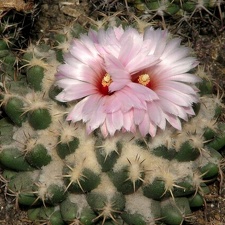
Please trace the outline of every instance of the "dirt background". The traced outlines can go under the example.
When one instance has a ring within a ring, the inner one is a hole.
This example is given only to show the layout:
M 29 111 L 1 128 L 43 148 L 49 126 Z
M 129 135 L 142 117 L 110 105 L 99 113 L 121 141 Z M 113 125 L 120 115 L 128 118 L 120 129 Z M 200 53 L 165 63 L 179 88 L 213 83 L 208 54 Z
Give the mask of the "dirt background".
M 88 27 L 92 24 L 96 24 L 96 21 L 106 20 L 107 21 L 116 16 L 127 21 L 132 24 L 138 18 L 133 15 L 137 14 L 136 8 L 132 5 L 127 6 L 126 1 L 117 0 L 101 1 L 83 1 L 73 0 L 69 1 L 57 0 L 48 0 L 24 2 L 23 0 L 9 0 L 7 5 L 4 1 L 0 1 L 1 18 L 9 13 L 18 13 L 26 17 L 29 22 L 29 26 L 25 30 L 25 34 L 22 42 L 23 48 L 27 43 L 28 39 L 33 42 L 43 40 L 47 42 L 51 42 L 51 34 L 74 21 L 80 22 L 84 27 Z M 156 16 L 152 19 L 146 14 L 146 21 L 155 27 L 167 28 L 174 36 L 178 36 L 182 38 L 183 42 L 187 44 L 194 49 L 196 55 L 201 65 L 204 65 L 205 70 L 209 76 L 212 76 L 215 81 L 215 93 L 218 92 L 218 84 L 220 85 L 219 92 L 220 96 L 225 90 L 225 21 L 224 6 L 221 6 L 222 13 L 216 8 L 211 11 L 212 15 L 203 9 L 186 18 L 177 16 L 171 17 L 164 17 Z M 225 184 L 224 180 L 225 164 L 223 161 L 221 164 L 221 172 L 216 182 L 210 185 L 211 193 L 205 197 L 205 206 L 193 212 L 193 217 L 189 218 L 190 222 L 184 224 L 201 225 L 225 225 Z M 26 214 L 26 208 L 16 208 L 15 199 L 7 195 L 3 182 L 0 191 L 0 225 L 29 225 L 34 224 L 28 220 Z M 225 158 L 225 149 L 222 149 L 221 153 Z M 225 120 L 225 113 L 220 119 Z

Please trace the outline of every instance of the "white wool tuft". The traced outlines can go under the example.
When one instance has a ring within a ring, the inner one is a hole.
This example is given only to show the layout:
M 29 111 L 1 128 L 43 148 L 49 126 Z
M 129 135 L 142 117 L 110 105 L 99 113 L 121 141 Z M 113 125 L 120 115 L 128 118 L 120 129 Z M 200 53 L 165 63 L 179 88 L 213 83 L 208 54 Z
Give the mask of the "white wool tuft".
M 125 210 L 129 212 L 127 213 L 133 214 L 137 213 L 143 216 L 147 223 L 147 224 L 151 225 L 155 224 L 154 215 L 152 215 L 151 208 L 152 203 L 151 199 L 147 198 L 148 197 L 143 196 L 143 194 L 139 192 L 135 192 L 134 194 L 124 196 L 126 197 L 126 201 Z
M 110 200 L 114 195 L 117 191 L 115 187 L 109 178 L 105 173 L 102 173 L 101 176 L 101 181 L 97 188 L 94 191 L 105 195 L 109 201 L 110 201 Z
M 101 168 L 98 162 L 97 161 L 95 152 L 94 148 L 95 140 L 89 136 L 87 136 L 84 130 L 82 127 L 78 127 L 78 129 L 76 130 L 79 135 L 79 145 L 74 154 L 71 154 L 66 157 L 66 163 L 70 165 L 70 164 L 75 165 L 82 165 L 84 169 L 85 168 L 89 169 L 93 172 L 97 174 L 98 174 L 101 172 Z
M 62 178 L 62 170 L 64 165 L 62 161 L 60 159 L 58 160 L 55 159 L 55 160 L 51 162 L 47 165 L 43 167 L 42 168 L 42 172 L 39 178 L 39 183 L 38 185 L 40 186 L 39 190 L 39 194 L 40 198 L 44 199 L 47 188 L 52 184 L 55 184 L 61 187 L 65 185 L 64 184 Z
M 84 194 L 72 194 L 70 193 L 68 197 L 71 202 L 77 204 L 78 208 L 77 217 L 79 218 L 83 209 L 87 207 L 90 207 L 87 202 L 86 199 L 86 195 Z

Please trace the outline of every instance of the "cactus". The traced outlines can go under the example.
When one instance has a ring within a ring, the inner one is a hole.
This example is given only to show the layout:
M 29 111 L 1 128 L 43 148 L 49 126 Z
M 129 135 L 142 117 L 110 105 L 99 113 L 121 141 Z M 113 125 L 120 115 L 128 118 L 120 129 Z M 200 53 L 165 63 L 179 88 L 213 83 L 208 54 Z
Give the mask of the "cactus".
M 36 11 L 37 8 L 30 2 L 26 3 L 22 1 L 10 1 L 9 3 L 3 2 L 0 3 L 0 7 L 1 9 L 0 14 L 1 18 L 0 27 L 0 66 L 1 64 L 0 71 L 0 81 L 4 80 L 9 78 L 15 80 L 20 80 L 20 73 L 18 73 L 18 60 L 19 62 L 18 56 L 19 50 L 23 49 L 23 48 L 27 47 L 29 38 L 31 37 L 31 31 L 33 27 L 35 19 L 35 16 L 37 16 Z M 19 103 L 11 102 L 11 106 L 8 107 L 12 107 L 12 104 L 21 104 Z M 20 123 L 18 120 L 16 123 Z
M 83 29 L 79 24 L 75 24 L 54 36 L 55 40 L 54 48 L 41 42 L 37 45 L 30 45 L 20 60 L 21 68 L 20 74 L 16 80 L 10 75 L 4 75 L 1 94 L 1 105 L 6 117 L 0 120 L 0 145 L 0 163 L 3 168 L 2 180 L 6 183 L 7 191 L 16 198 L 16 203 L 30 207 L 27 214 L 30 220 L 41 223 L 48 222 L 53 225 L 70 224 L 82 224 L 86 225 L 97 224 L 159 224 L 178 225 L 185 221 L 194 209 L 203 205 L 204 201 L 204 195 L 208 193 L 207 182 L 216 179 L 220 169 L 220 161 L 222 157 L 218 151 L 225 145 L 224 123 L 218 121 L 219 113 L 223 105 L 218 97 L 212 94 L 210 87 L 210 81 L 206 80 L 198 86 L 202 94 L 199 103 L 195 105 L 196 116 L 192 117 L 188 122 L 183 122 L 183 129 L 178 131 L 171 127 L 167 127 L 164 131 L 158 131 L 155 137 L 143 137 L 127 133 L 119 133 L 112 137 L 104 138 L 98 130 L 87 136 L 85 126 L 82 122 L 75 123 L 67 122 L 65 118 L 70 108 L 70 104 L 56 101 L 55 97 L 61 90 L 54 83 L 54 76 L 63 59 L 62 55 L 67 51 L 71 38 L 79 36 Z M 2 47 L 0 54 L 4 52 L 6 47 Z M 3 61 L 7 56 L 2 56 Z
M 165 16 L 182 15 L 184 12 L 193 14 L 198 11 L 204 11 L 211 15 L 213 15 L 212 10 L 213 9 L 217 8 L 222 20 L 222 12 L 221 8 L 223 7 L 224 3 L 224 1 L 216 0 L 149 0 L 145 1 L 141 0 L 127 0 L 128 3 L 132 5 L 139 11 L 149 13 L 153 15 L 156 14 L 160 16 Z
M 37 11 L 36 13 L 37 8 L 34 4 L 34 1 L 28 1 L 26 4 L 25 2 L 21 0 L 22 1 L 10 1 L 9 3 L 3 2 L 0 3 L 1 12 L 0 35 L 7 43 L 12 48 L 18 49 L 27 46 L 28 42 L 28 40 L 31 34 L 31 30 L 34 24 L 35 18 L 37 15 Z

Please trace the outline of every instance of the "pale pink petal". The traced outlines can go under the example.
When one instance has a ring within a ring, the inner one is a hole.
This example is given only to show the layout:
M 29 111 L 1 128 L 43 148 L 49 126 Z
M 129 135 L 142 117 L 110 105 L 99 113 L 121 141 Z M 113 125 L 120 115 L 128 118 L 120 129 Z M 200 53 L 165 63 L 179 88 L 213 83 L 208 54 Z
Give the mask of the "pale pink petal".
M 95 42 L 96 44 L 98 40 L 98 35 L 97 31 L 96 31 L 92 29 L 91 28 L 88 32 L 88 36 L 92 41 L 94 46 Z M 85 36 L 84 34 L 83 36 Z
M 134 133 L 136 132 L 136 128 L 135 126 L 133 116 L 134 118 L 133 114 L 133 110 L 131 110 L 125 113 L 124 114 L 123 122 L 123 126 L 125 130 L 126 131 Z
M 157 94 L 161 97 L 160 98 L 168 99 L 167 100 L 176 104 L 180 106 L 188 107 L 191 103 L 190 101 L 190 97 L 188 95 L 184 96 L 183 94 L 183 96 L 179 96 L 178 92 L 176 93 L 165 90 L 166 91 L 162 90 L 157 90 Z
M 77 59 L 76 60 L 80 61 L 80 63 L 86 65 L 96 72 L 97 73 L 101 71 L 101 63 L 103 63 L 102 58 L 99 56 L 101 55 L 95 56 L 88 50 L 86 50 L 86 46 L 84 46 L 81 44 L 77 44 L 76 48 L 71 49 L 70 52 L 73 57 Z M 68 60 L 65 59 L 66 63 Z M 82 54 L 79 52 L 82 51 Z
M 189 49 L 185 47 L 181 47 L 183 48 L 177 48 L 172 51 L 174 52 L 169 52 L 169 55 L 167 52 L 164 52 L 160 58 L 162 60 L 163 64 L 168 64 L 170 65 L 171 63 L 175 63 L 179 60 L 183 60 L 183 58 L 189 55 Z M 164 50 L 166 51 L 166 49 Z
M 155 30 L 153 28 L 149 28 L 145 30 L 144 36 L 144 40 L 151 40 L 151 46 L 149 51 L 149 55 L 151 55 L 153 54 L 160 57 L 162 54 L 165 48 L 166 44 L 167 35 L 167 31 L 165 30 L 163 31 L 159 29 Z
M 138 54 L 126 65 L 126 69 L 132 74 L 133 74 L 139 71 L 152 66 L 160 62 L 160 58 L 159 60 L 156 56 L 152 55 Z
M 161 98 L 159 103 L 158 104 L 160 108 L 161 108 L 164 113 L 165 115 L 165 113 L 170 114 L 174 114 L 172 115 L 178 116 L 178 112 L 176 107 L 173 107 L 177 105 L 173 103 L 167 100 L 168 99 Z
M 165 57 L 169 56 L 173 54 L 175 49 L 179 48 L 181 40 L 182 39 L 176 38 L 172 39 L 167 43 L 167 45 L 165 47 L 164 51 L 163 52 L 163 56 Z
M 127 84 L 127 80 L 125 79 L 118 79 L 120 80 L 116 80 L 111 83 L 109 87 L 109 92 L 112 93 L 120 90 L 124 88 Z
M 158 94 L 154 91 L 149 88 L 146 88 L 145 86 L 135 83 L 130 83 L 126 86 L 128 86 L 132 89 L 131 90 L 135 91 L 136 95 L 139 96 L 140 96 L 140 98 L 146 101 L 149 101 L 158 100 L 159 98 Z
M 151 123 L 149 125 L 149 132 L 148 133 L 153 137 L 155 137 L 157 129 L 157 126 L 155 124 Z
M 95 94 L 98 92 L 96 88 L 96 87 L 93 86 L 89 84 L 82 83 L 82 84 L 71 85 L 66 88 L 54 98 L 56 98 L 56 100 L 63 102 L 67 102 L 79 99 L 84 97 L 87 96 Z M 63 86 L 58 85 L 61 87 Z
M 106 117 L 106 125 L 108 133 L 112 136 L 115 134 L 116 130 L 112 121 L 112 114 L 107 114 Z
M 141 50 L 143 43 L 143 38 L 137 31 L 137 30 L 129 28 L 122 36 L 120 40 L 121 46 L 123 46 L 120 51 L 119 54 L 118 58 L 125 67 Z
M 146 113 L 146 110 L 140 109 L 135 108 L 133 111 L 134 119 L 134 123 L 137 125 L 139 125 L 143 120 Z
M 69 78 L 85 82 L 94 84 L 99 79 L 102 74 L 103 73 L 96 73 L 89 67 L 83 64 L 79 66 L 79 64 L 75 65 L 77 66 L 72 66 L 67 64 L 63 64 L 58 67 L 58 71 L 60 71 L 56 74 L 56 78 L 58 79 Z
M 57 81 L 57 86 L 58 86 L 65 89 L 66 88 L 67 88 L 74 85 L 79 85 L 83 84 L 83 82 L 73 79 L 64 77 L 60 79 Z M 87 85 L 91 86 L 93 85 L 89 84 Z
M 74 107 L 69 113 L 66 119 L 67 121 L 71 121 L 76 122 L 82 120 L 83 116 L 82 111 L 85 104 L 87 100 L 85 97 L 84 99 L 83 99 L 77 103 Z
M 89 121 L 86 124 L 89 130 L 93 131 L 99 127 L 104 123 L 105 123 L 106 115 L 103 110 L 102 107 L 101 102 L 100 104 L 99 102 L 98 107 L 95 108 L 93 112 L 89 117 Z
M 184 83 L 179 82 L 175 81 L 167 81 L 167 82 L 160 84 L 168 90 L 175 91 L 176 91 L 187 94 L 196 95 L 196 90 L 194 90 L 191 86 Z
M 124 30 L 121 24 L 119 27 L 114 27 L 113 30 L 117 39 L 120 40 L 122 35 L 124 34 Z
M 101 132 L 104 138 L 106 138 L 108 135 L 109 134 L 108 131 L 106 124 L 107 123 L 103 123 L 100 127 Z
M 123 114 L 119 109 L 117 112 L 113 113 L 111 113 L 112 118 L 112 122 L 116 130 L 120 130 L 123 126 Z
M 160 101 L 154 101 L 156 102 L 152 101 L 154 102 L 150 102 L 147 104 L 148 110 L 148 114 L 150 121 L 151 121 L 155 122 L 153 123 L 157 125 L 161 124 L 161 122 L 164 118 L 164 116 L 161 108 L 157 106 L 159 105 L 156 103 Z
M 198 77 L 192 74 L 187 73 L 183 73 L 185 74 L 181 74 L 172 76 L 171 77 L 170 81 L 171 80 L 184 82 L 193 83 L 197 83 L 202 81 L 201 78 Z
M 166 88 L 162 89 L 162 87 L 158 87 L 155 91 L 159 96 L 167 99 L 173 102 L 178 105 L 185 107 L 185 105 L 181 103 L 185 101 L 188 106 L 190 106 L 192 103 L 200 101 L 199 100 L 197 96 L 195 92 L 195 96 L 194 94 L 189 94 L 183 93 L 180 91 L 178 91 L 173 89 L 167 88 L 166 90 L 168 91 L 164 91 L 165 89 Z M 171 99 L 168 99 L 169 98 Z
M 96 47 L 100 52 L 101 50 L 101 54 L 110 53 L 108 54 L 115 56 L 113 57 L 118 57 L 120 49 L 120 45 L 119 41 L 116 36 L 114 31 L 113 28 L 109 28 L 109 29 L 105 31 L 103 30 L 99 30 L 98 35 L 98 45 L 96 45 Z
M 160 129 L 165 130 L 166 126 L 166 120 L 164 114 L 165 114 L 163 111 L 163 115 L 161 120 L 159 124 L 156 125 L 160 128 Z
M 178 61 L 175 63 L 174 64 L 172 68 L 170 68 L 170 73 L 177 74 L 184 73 L 188 71 L 193 68 L 194 68 L 195 61 L 194 58 L 189 57 L 191 58 L 187 58 L 184 60 Z M 170 63 L 171 62 L 168 62 L 168 66 Z
M 101 94 L 97 93 L 98 94 L 94 94 L 86 97 L 86 102 L 84 106 L 82 112 L 85 119 L 85 117 L 89 118 L 93 115 L 96 110 L 98 110 L 98 109 L 101 105 L 105 103 L 106 100 L 104 95 L 103 97 Z
M 170 124 L 175 128 L 178 130 L 181 130 L 182 128 L 181 123 L 178 117 L 175 116 L 170 114 L 165 114 L 165 117 Z
M 150 121 L 147 112 L 144 116 L 144 117 L 141 123 L 138 125 L 139 129 L 140 132 L 142 136 L 146 136 L 149 132 L 150 125 Z
M 113 81 L 109 88 L 110 92 L 117 91 L 121 89 L 126 86 L 126 85 L 130 80 L 130 75 L 129 73 L 121 63 L 120 61 L 113 56 L 108 56 L 105 60 L 105 64 L 107 73 L 110 74 L 111 77 Z
M 146 109 L 147 106 L 145 101 L 139 98 L 133 93 L 131 92 L 130 88 L 126 87 L 125 87 L 117 93 L 116 91 L 113 95 L 114 95 L 118 98 L 116 100 L 115 98 L 113 102 L 109 101 L 106 103 L 106 112 L 110 113 L 112 108 L 114 108 L 113 104 L 111 104 L 115 102 L 115 100 L 118 101 L 116 102 L 120 101 L 121 109 L 124 112 L 128 111 L 133 107 L 141 109 Z
M 107 101 L 106 100 L 103 106 L 103 109 L 105 113 L 113 113 L 119 110 L 122 110 L 124 102 L 123 104 L 123 101 L 121 99 L 122 96 L 118 95 L 116 94 L 118 93 L 114 93 L 114 94 L 108 96 Z
M 196 114 L 195 113 L 192 107 L 193 106 L 188 106 L 190 107 L 185 107 L 184 109 L 186 113 L 192 116 Z
M 146 109 L 147 107 L 147 103 L 143 97 L 143 94 L 137 93 L 134 92 L 133 89 L 128 86 L 127 86 L 121 90 L 119 94 L 122 96 L 123 96 L 123 105 L 124 109 L 125 107 L 124 103 L 125 105 L 126 103 L 127 107 L 133 107 L 141 109 Z M 150 97 L 145 97 L 148 98 Z

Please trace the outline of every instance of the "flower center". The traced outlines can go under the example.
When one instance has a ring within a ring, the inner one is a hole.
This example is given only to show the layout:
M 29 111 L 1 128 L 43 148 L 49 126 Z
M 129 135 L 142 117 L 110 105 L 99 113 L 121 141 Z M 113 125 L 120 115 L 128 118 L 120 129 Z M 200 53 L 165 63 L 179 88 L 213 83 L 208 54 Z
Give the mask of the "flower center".
M 144 86 L 147 88 L 154 90 L 156 88 L 156 84 L 155 79 L 153 79 L 151 72 L 152 71 L 141 71 L 136 74 L 132 75 L 132 82 L 134 82 Z
M 138 77 L 138 82 L 143 85 L 146 86 L 150 83 L 150 79 L 151 80 L 149 75 L 147 74 L 143 74 Z
M 111 76 L 107 73 L 106 73 L 102 79 L 100 85 L 99 89 L 102 94 L 105 95 L 110 95 L 108 88 L 109 86 L 112 82 Z
M 106 73 L 102 80 L 102 83 L 101 83 L 103 87 L 108 87 L 112 82 L 111 76 L 107 73 Z

